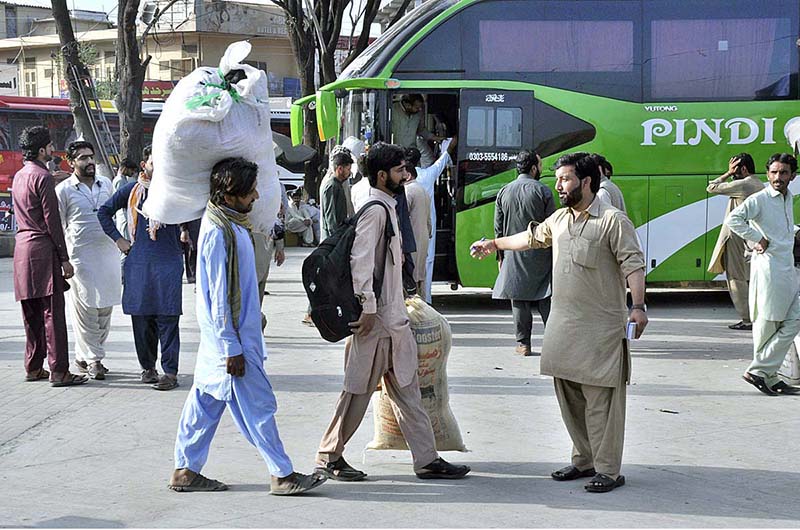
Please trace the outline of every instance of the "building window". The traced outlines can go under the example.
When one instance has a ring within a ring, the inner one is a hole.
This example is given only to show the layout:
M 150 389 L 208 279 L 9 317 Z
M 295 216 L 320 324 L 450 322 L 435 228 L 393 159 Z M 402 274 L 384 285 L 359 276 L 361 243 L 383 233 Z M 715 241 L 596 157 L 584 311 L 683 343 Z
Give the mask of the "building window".
M 5 5 L 6 31 L 6 38 L 16 38 L 18 35 L 17 23 L 18 25 L 16 7 L 14 6 Z
M 196 59 L 192 58 L 188 58 L 182 59 L 164 61 L 159 62 L 159 68 L 160 78 L 163 80 L 167 79 L 172 80 L 179 80 L 189 74 L 194 70 L 196 63 Z
M 37 96 L 37 80 L 36 71 L 35 67 L 31 69 L 26 68 L 24 73 L 25 91 L 26 96 L 34 97 Z

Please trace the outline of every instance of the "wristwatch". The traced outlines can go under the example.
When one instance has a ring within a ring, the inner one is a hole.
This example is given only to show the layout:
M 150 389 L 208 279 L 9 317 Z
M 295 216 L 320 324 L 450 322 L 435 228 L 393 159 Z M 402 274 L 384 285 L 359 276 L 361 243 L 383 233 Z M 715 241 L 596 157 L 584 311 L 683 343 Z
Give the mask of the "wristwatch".
M 634 304 L 630 307 L 630 311 L 637 310 L 635 309 L 641 310 L 644 312 L 648 311 L 647 310 L 647 308 L 646 304 Z

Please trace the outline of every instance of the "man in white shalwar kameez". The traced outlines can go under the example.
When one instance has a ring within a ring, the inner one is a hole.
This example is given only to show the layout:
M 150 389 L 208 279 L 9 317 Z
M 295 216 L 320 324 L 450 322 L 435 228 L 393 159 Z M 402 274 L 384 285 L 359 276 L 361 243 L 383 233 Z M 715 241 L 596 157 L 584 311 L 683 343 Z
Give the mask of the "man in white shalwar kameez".
M 78 371 L 89 374 L 93 379 L 104 379 L 108 369 L 101 363 L 105 356 L 104 344 L 109 334 L 113 307 L 121 302 L 121 267 L 118 248 L 105 234 L 97 216 L 97 211 L 113 194 L 112 182 L 108 178 L 95 174 L 94 148 L 89 142 L 75 141 L 67 147 L 67 159 L 74 173 L 58 185 L 56 189 L 60 215 L 66 238 L 67 247 L 75 269 L 75 276 L 68 281 L 72 289 L 70 293 L 72 322 L 75 339 L 75 363 Z
M 301 202 L 301 193 L 295 192 L 292 196 L 292 201 L 290 202 L 286 211 L 286 220 L 285 225 L 287 230 L 300 236 L 304 245 L 312 247 L 315 242 L 315 235 L 311 213 L 307 211 L 307 206 Z
M 198 242 L 197 287 L 196 305 L 200 339 L 193 385 L 188 394 L 179 423 L 175 448 L 175 470 L 168 486 L 175 491 L 223 491 L 227 485 L 199 474 L 206 462 L 211 442 L 223 413 L 228 407 L 236 425 L 248 441 L 258 449 L 271 474 L 271 493 L 277 495 L 293 495 L 309 490 L 324 482 L 324 476 L 296 474 L 280 439 L 274 415 L 277 409 L 276 400 L 264 368 L 266 353 L 262 336 L 261 317 L 251 225 L 247 216 L 258 196 L 256 189 L 257 165 L 241 158 L 229 158 L 216 163 L 211 175 L 210 198 L 202 219 Z
M 725 222 L 732 231 L 744 239 L 755 243 L 751 264 L 749 294 L 751 318 L 753 325 L 754 359 L 743 376 L 744 380 L 768 395 L 791 394 L 800 393 L 800 388 L 789 386 L 778 378 L 777 374 L 793 340 L 800 329 L 800 301 L 798 297 L 798 282 L 793 255 L 794 236 L 793 195 L 787 188 L 797 172 L 797 160 L 790 154 L 774 154 L 767 163 L 767 176 L 770 184 L 763 190 L 752 195 L 730 213 Z
M 424 168 L 420 166 L 420 155 L 418 150 L 409 150 L 407 154 L 409 163 L 415 166 L 417 176 L 415 180 L 427 193 L 430 200 L 431 237 L 428 241 L 428 248 L 425 265 L 425 288 L 424 297 L 427 303 L 431 303 L 431 291 L 435 258 L 437 217 L 435 203 L 435 188 L 438 178 L 448 165 L 452 164 L 451 153 L 453 153 L 457 143 L 456 138 L 452 138 L 449 144 L 443 144 L 442 152 L 439 158 L 431 165 Z

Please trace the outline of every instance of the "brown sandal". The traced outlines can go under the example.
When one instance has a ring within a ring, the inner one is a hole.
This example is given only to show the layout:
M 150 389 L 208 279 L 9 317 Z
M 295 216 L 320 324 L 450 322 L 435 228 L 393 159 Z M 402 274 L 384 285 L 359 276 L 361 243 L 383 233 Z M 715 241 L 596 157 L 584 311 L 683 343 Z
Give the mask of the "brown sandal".
M 308 475 L 293 472 L 292 474 L 282 479 L 273 476 L 271 482 L 270 494 L 275 495 L 280 495 L 284 496 L 301 494 L 317 487 L 326 481 L 328 478 L 315 473 Z M 279 479 L 284 481 L 279 483 Z
M 176 484 L 169 484 L 168 489 L 178 492 L 210 492 L 225 491 L 229 489 L 228 485 L 216 480 L 208 478 L 198 473 L 192 478 L 191 483 L 182 485 Z
M 50 373 L 42 368 L 37 371 L 27 373 L 25 379 L 26 382 L 33 382 L 41 380 L 49 379 Z
M 51 387 L 62 387 L 82 385 L 88 381 L 88 378 L 84 375 L 71 374 L 70 372 L 65 372 L 60 380 L 51 380 Z

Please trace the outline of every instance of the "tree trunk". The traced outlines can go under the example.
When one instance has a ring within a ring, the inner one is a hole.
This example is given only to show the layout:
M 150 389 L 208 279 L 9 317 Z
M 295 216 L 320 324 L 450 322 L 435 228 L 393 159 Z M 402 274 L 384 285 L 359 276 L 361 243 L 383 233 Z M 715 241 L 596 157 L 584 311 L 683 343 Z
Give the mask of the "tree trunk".
M 75 38 L 67 6 L 66 0 L 52 0 L 52 11 L 60 41 L 64 67 L 64 76 L 67 81 L 70 95 L 70 107 L 74 120 L 74 124 L 77 134 L 94 145 L 97 151 L 99 143 L 93 132 L 91 120 L 90 110 L 82 105 L 78 86 L 75 83 L 70 71 L 73 66 L 77 69 L 78 76 L 82 79 L 92 79 L 86 66 L 80 60 L 79 55 L 78 44 Z M 98 173 L 113 178 L 114 175 L 112 169 L 101 161 L 97 160 Z
M 137 162 L 141 160 L 144 140 L 142 114 L 142 88 L 150 57 L 142 61 L 136 33 L 136 21 L 140 0 L 119 0 L 118 15 L 118 37 L 116 45 L 116 73 L 120 88 L 116 100 L 120 123 L 120 153 L 123 158 L 129 158 Z

